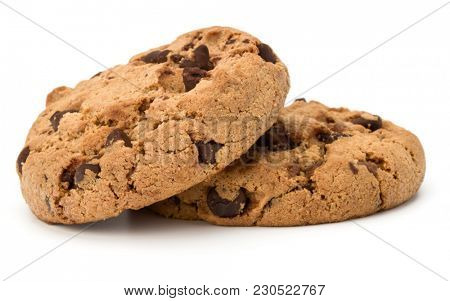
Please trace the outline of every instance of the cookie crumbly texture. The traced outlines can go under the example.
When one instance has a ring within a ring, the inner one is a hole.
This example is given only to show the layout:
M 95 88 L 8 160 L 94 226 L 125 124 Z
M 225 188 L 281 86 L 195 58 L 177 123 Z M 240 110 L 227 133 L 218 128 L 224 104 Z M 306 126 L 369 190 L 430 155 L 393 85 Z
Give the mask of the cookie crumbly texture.
M 425 167 L 424 151 L 418 139 L 412 133 L 374 115 L 342 108 L 334 109 L 313 101 L 308 103 L 301 99 L 281 111 L 277 122 L 250 150 L 246 155 L 219 174 L 172 198 L 149 207 L 162 216 L 184 219 L 201 219 L 217 225 L 240 226 L 292 226 L 336 222 L 368 215 L 397 206 L 411 198 L 418 190 L 424 177 Z
M 269 46 L 248 34 L 231 28 L 213 27 L 185 33 L 170 44 L 134 56 L 128 64 L 117 66 L 94 75 L 91 79 L 80 82 L 75 88 L 58 87 L 48 95 L 45 109 L 33 124 L 17 162 L 23 195 L 34 214 L 45 222 L 66 224 L 91 222 L 116 216 L 126 209 L 139 209 L 187 189 L 223 169 L 247 150 L 275 121 L 289 88 L 289 76 L 286 68 Z

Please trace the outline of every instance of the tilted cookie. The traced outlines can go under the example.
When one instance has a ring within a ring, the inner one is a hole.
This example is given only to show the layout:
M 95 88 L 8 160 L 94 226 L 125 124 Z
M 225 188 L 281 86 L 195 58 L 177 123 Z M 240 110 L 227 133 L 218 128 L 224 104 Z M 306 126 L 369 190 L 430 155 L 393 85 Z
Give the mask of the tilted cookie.
M 42 220 L 54 223 L 84 223 L 116 216 L 126 209 L 138 209 L 187 189 L 221 170 L 244 153 L 275 121 L 289 88 L 288 70 L 267 45 L 246 33 L 231 28 L 213 27 L 194 31 L 183 35 L 172 43 L 140 54 L 132 58 L 128 64 L 118 66 L 97 74 L 90 79 L 79 83 L 75 88 L 59 87 L 49 94 L 45 111 L 39 115 L 28 135 L 25 147 L 17 159 L 17 170 L 20 176 L 23 195 L 33 212 Z
M 245 226 L 291 226 L 335 222 L 368 215 L 397 206 L 411 198 L 417 191 L 424 177 L 425 161 L 423 149 L 418 139 L 411 133 L 375 115 L 341 108 L 333 109 L 316 102 L 307 102 L 300 100 L 281 111 L 276 124 L 259 139 L 246 155 L 220 173 L 188 190 L 169 199 L 150 206 L 152 210 L 164 216 L 185 219 L 202 219 L 218 225 Z

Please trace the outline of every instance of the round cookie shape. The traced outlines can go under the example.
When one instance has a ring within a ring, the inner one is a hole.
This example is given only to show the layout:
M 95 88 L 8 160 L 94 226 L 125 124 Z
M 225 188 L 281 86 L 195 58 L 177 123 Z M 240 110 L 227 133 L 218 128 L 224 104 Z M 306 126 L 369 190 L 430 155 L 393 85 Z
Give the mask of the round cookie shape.
M 289 78 L 287 69 L 270 48 L 251 35 L 232 28 L 212 27 L 190 32 L 180 36 L 173 43 L 135 55 L 129 62 L 98 73 L 88 80 L 82 81 L 73 88 L 63 87 L 56 88 L 47 97 L 46 108 L 35 121 L 17 160 L 17 171 L 20 177 L 23 195 L 34 214 L 45 222 L 70 224 L 91 222 L 116 216 L 127 209 L 138 209 L 181 192 L 217 173 L 243 154 L 275 121 L 289 88 Z
M 410 199 L 418 190 L 423 180 L 425 171 L 425 157 L 420 141 L 411 133 L 378 116 L 342 108 L 329 108 L 315 101 L 308 102 L 302 99 L 281 111 L 277 121 L 250 149 L 245 155 L 218 174 L 186 191 L 166 200 L 150 206 L 151 210 L 166 217 L 194 220 L 201 219 L 217 225 L 240 226 L 293 226 L 336 222 L 368 215 L 395 207 Z

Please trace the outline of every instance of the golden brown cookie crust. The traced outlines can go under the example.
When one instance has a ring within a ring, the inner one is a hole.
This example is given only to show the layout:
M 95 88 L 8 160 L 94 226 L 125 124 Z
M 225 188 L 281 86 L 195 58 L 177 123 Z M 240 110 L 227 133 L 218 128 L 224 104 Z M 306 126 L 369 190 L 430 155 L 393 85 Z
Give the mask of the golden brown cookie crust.
M 397 206 L 410 199 L 418 190 L 423 180 L 425 169 L 424 152 L 420 142 L 414 134 L 376 116 L 363 112 L 329 108 L 317 102 L 296 101 L 294 104 L 282 110 L 275 126 L 283 129 L 272 136 L 277 136 L 266 141 L 266 150 L 256 149 L 257 154 L 250 163 L 245 159 L 233 164 L 222 172 L 171 199 L 151 205 L 152 210 L 164 216 L 185 219 L 201 219 L 218 225 L 241 226 L 292 226 L 335 222 L 368 215 Z M 241 191 L 245 192 L 245 199 L 242 198 Z
M 269 48 L 250 35 L 232 28 L 212 27 L 184 34 L 170 44 L 134 56 L 128 64 L 116 66 L 79 83 L 75 88 L 60 87 L 51 92 L 47 98 L 45 111 L 40 114 L 30 131 L 24 149 L 18 159 L 17 165 L 24 197 L 35 215 L 46 222 L 57 223 L 84 223 L 116 216 L 126 209 L 138 209 L 187 189 L 221 170 L 247 150 L 274 122 L 289 89 L 289 79 L 287 69 Z

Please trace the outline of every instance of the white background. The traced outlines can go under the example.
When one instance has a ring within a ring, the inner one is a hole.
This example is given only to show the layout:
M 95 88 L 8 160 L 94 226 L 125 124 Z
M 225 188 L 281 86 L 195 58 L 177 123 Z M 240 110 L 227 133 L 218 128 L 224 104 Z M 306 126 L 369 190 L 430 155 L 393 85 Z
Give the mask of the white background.
M 330 106 L 342 106 L 376 113 L 416 133 L 424 144 L 427 157 L 427 169 L 425 181 L 417 197 L 401 207 L 357 221 L 317 226 L 286 228 L 229 228 L 213 226 L 205 223 L 168 220 L 153 216 L 147 212 L 128 212 L 116 219 L 99 223 L 52 251 L 56 247 L 80 231 L 80 226 L 52 226 L 39 221 L 29 211 L 21 195 L 14 162 L 23 145 L 27 131 L 44 105 L 46 94 L 57 85 L 73 86 L 104 68 L 0 3 L 0 95 L 1 117 L 0 204 L 1 238 L 0 275 L 2 280 L 11 277 L 0 283 L 0 300 L 12 300 L 30 297 L 34 300 L 124 299 L 147 299 L 170 300 L 166 297 L 124 297 L 123 286 L 212 286 L 241 288 L 241 299 L 385 300 L 389 299 L 430 300 L 450 300 L 449 282 L 450 274 L 450 204 L 448 195 L 450 162 L 448 158 L 450 147 L 450 4 L 306 93 L 307 99 L 317 99 Z M 289 68 L 292 86 L 289 99 L 293 98 L 442 5 L 442 1 L 363 2 L 329 1 L 173 1 L 32 1 L 0 0 L 108 67 L 125 62 L 135 53 L 170 42 L 180 34 L 193 29 L 214 25 L 232 26 L 251 33 L 272 46 Z M 250 292 L 254 284 L 327 284 L 323 295 L 312 297 L 252 297 Z M 197 300 L 202 297 L 179 297 L 183 300 Z M 12 274 L 36 259 L 38 260 L 16 274 Z

